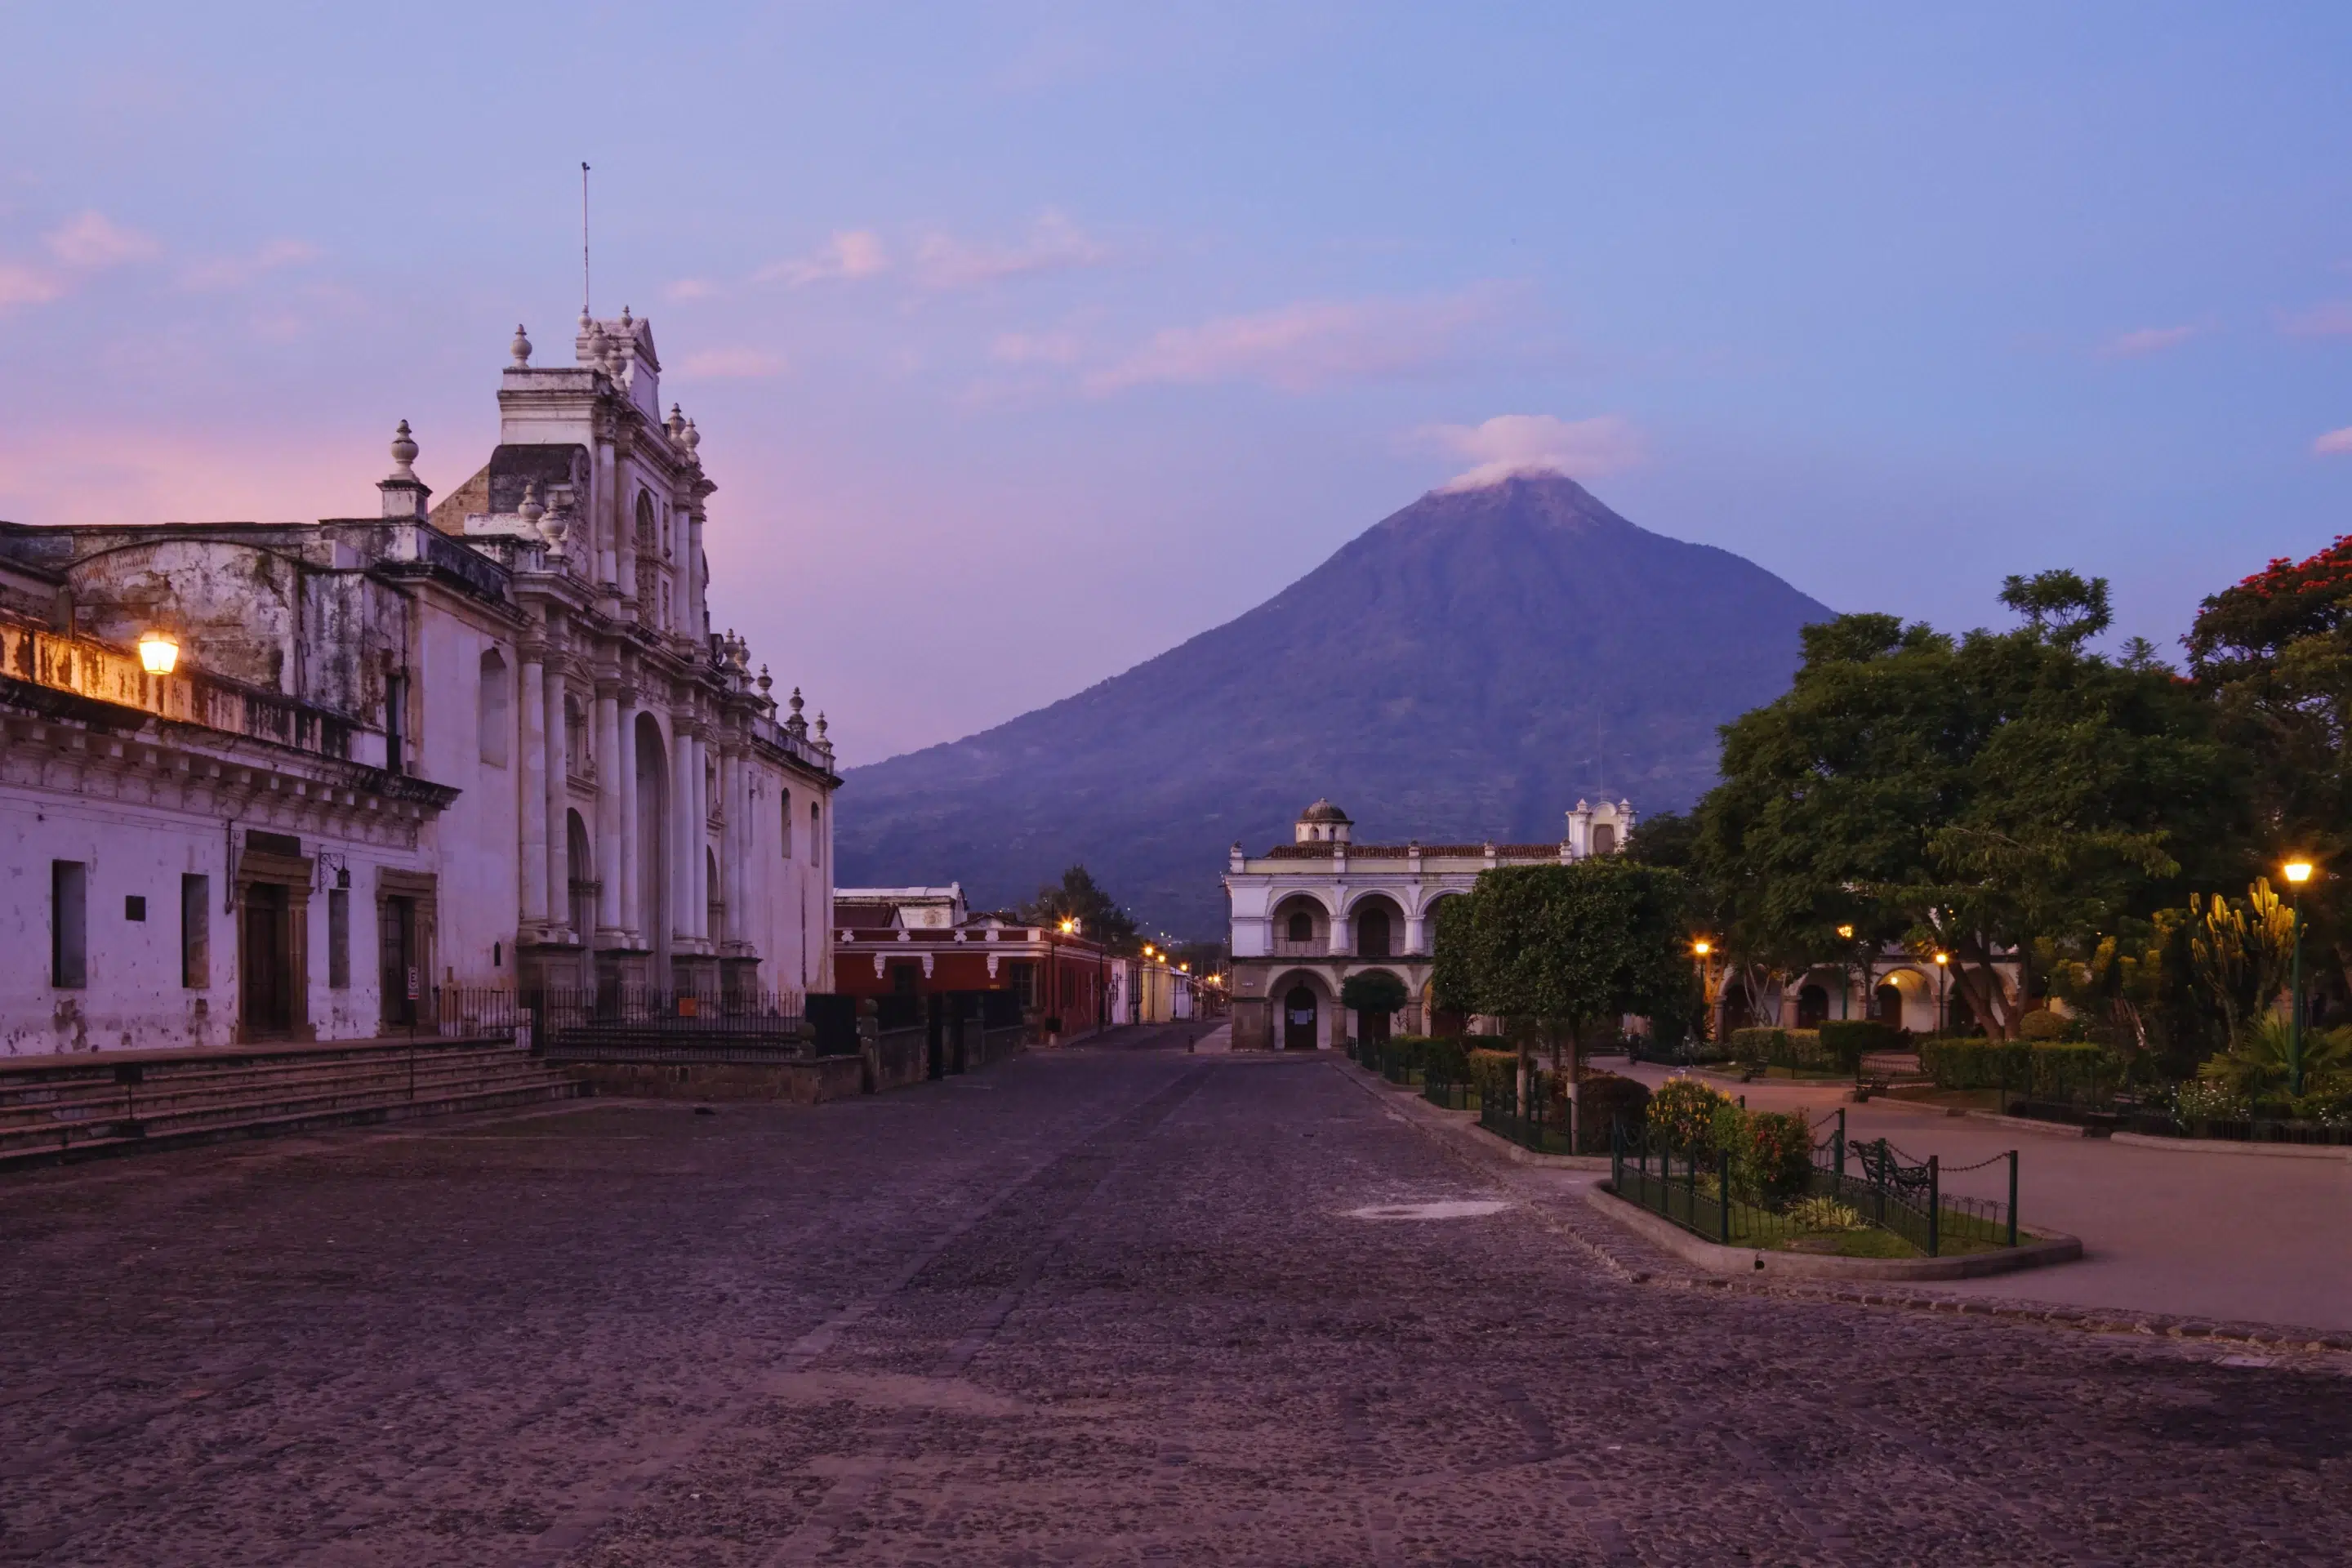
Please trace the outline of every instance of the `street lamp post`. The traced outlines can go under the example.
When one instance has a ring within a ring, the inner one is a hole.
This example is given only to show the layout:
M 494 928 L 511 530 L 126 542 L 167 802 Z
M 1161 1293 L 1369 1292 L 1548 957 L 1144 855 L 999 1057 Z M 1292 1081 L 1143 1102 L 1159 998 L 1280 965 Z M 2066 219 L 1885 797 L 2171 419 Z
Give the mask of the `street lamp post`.
M 1704 938 L 1693 942 L 1692 951 L 1699 964 L 1704 1008 L 1702 1039 L 1709 1039 L 1714 1032 L 1713 1023 L 1714 1000 L 1711 994 L 1708 960 L 1711 950 L 1711 942 Z
M 2283 872 L 2289 885 L 2293 943 L 2291 967 L 2289 1058 L 2290 1093 L 2299 1098 L 2304 1090 L 2303 1052 L 2302 1047 L 2304 1002 L 2302 984 L 2303 936 L 2298 899 L 2294 896 L 2312 876 L 2314 868 L 2308 860 L 2294 859 L 2284 864 Z
M 1850 1018 L 1850 1004 L 1853 986 L 1852 964 L 1853 952 L 1852 945 L 1856 929 L 1849 923 L 1837 927 L 1837 934 L 1846 945 L 1841 963 L 1842 981 L 1840 1002 L 1840 1019 L 1844 1021 Z
M 1947 1031 L 1946 985 L 1948 970 L 1949 953 L 1939 950 L 1933 956 L 1938 977 L 1937 1019 L 1937 1033 L 1940 1036 Z

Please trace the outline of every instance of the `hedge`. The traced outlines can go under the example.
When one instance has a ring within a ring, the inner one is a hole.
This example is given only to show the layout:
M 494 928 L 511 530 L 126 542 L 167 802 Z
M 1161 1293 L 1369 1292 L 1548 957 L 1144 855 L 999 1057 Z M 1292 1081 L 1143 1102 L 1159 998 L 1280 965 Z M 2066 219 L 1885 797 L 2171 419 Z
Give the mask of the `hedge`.
M 1467 1053 L 1468 1077 L 1484 1101 L 1515 1098 L 1518 1058 L 1516 1052 L 1474 1048 Z
M 1729 1040 L 1733 1058 L 1748 1065 L 1828 1070 L 1840 1065 L 1825 1049 L 1819 1030 L 1765 1026 L 1741 1028 L 1732 1032 Z
M 1906 1032 L 1897 1026 L 1878 1020 L 1824 1021 L 1818 1031 L 1822 1047 L 1840 1067 L 1849 1070 L 1858 1068 L 1861 1057 L 1869 1054 L 1904 1050 Z
M 1630 1131 L 1638 1131 L 1645 1120 L 1652 1091 L 1637 1080 L 1613 1074 L 1597 1072 L 1583 1079 L 1577 1088 L 1580 1110 L 1580 1146 L 1585 1152 L 1608 1152 L 1612 1125 L 1622 1121 Z
M 2097 1083 L 2114 1069 L 2106 1049 L 2097 1044 L 2047 1041 L 2001 1041 L 1977 1037 L 1925 1039 L 1917 1047 L 1922 1068 L 1939 1088 L 1949 1089 L 2003 1089 L 2039 1099 L 2063 1099 L 2074 1086 Z

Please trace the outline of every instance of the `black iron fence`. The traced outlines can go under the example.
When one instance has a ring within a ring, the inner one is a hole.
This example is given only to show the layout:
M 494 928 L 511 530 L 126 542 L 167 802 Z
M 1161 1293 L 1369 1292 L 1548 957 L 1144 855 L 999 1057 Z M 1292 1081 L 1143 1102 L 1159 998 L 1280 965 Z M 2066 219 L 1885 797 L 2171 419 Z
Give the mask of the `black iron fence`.
M 1775 1195 L 1747 1189 L 1727 1152 L 1693 1147 L 1673 1148 L 1649 1129 L 1612 1128 L 1612 1188 L 1619 1195 L 1719 1245 L 1774 1249 L 1864 1226 L 1890 1233 L 1926 1257 L 2019 1246 L 2017 1210 L 2018 1153 L 2015 1150 L 1968 1166 L 1945 1168 L 1937 1155 L 1914 1161 L 1886 1140 L 1847 1140 L 1843 1112 L 1837 1111 L 1828 1137 L 1818 1142 L 1803 1190 Z M 2006 1163 L 2007 1202 L 1957 1195 L 1945 1190 L 1945 1178 Z
M 698 992 L 624 986 L 583 990 L 548 988 L 523 994 L 522 1000 L 539 1020 L 537 1046 L 541 1054 L 568 1060 L 667 1059 L 684 1051 L 707 1060 L 753 1060 L 816 1053 L 804 1016 L 802 994 L 791 991 Z
M 515 1039 L 527 1014 L 523 1001 L 512 991 L 483 986 L 444 985 L 430 987 L 430 994 L 416 1001 L 415 1034 L 446 1038 Z M 404 1025 L 387 1024 L 387 1033 L 398 1034 Z

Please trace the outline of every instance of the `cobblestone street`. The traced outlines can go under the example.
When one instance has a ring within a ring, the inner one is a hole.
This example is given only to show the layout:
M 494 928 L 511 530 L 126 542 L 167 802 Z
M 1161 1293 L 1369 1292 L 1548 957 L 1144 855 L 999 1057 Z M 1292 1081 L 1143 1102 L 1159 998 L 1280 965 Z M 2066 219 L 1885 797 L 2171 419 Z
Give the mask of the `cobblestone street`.
M 1399 1117 L 1340 1062 L 1185 1055 L 1177 1037 L 1140 1035 L 890 1095 L 811 1108 L 587 1103 L 519 1119 L 233 1147 L 19 1175 L 0 1185 L 0 1554 L 44 1563 L 755 1564 L 803 1563 L 2339 1563 L 2352 1531 L 2352 1388 L 2338 1360 L 1696 1288 L 1592 1215 L 1557 1173 L 1472 1163 Z M 1627 1279 L 1591 1242 L 1654 1277 Z

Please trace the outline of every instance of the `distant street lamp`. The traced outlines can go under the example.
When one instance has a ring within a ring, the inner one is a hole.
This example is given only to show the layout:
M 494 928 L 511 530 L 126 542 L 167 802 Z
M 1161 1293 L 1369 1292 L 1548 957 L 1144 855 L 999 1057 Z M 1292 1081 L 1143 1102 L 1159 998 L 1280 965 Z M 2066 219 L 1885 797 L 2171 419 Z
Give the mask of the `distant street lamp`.
M 1851 924 L 1842 924 L 1836 928 L 1836 935 L 1850 946 L 1841 963 L 1842 984 L 1840 1002 L 1840 1016 L 1842 1021 L 1850 1018 L 1850 1003 L 1853 987 L 1852 977 L 1852 956 L 1851 945 L 1855 934 L 1855 928 Z
M 178 643 L 168 634 L 159 630 L 152 630 L 142 635 L 136 645 L 142 667 L 147 673 L 159 676 L 169 676 L 175 668 L 179 651 Z
M 1693 941 L 1692 952 L 1698 962 L 1705 1009 L 1701 1039 L 1711 1038 L 1714 1007 L 1708 962 L 1712 945 L 1708 940 L 1703 938 Z
M 1933 961 L 1937 967 L 1938 982 L 1937 1009 L 1937 1031 L 1938 1035 L 1945 1033 L 1948 1026 L 1946 1005 L 1946 981 L 1948 971 L 1949 953 L 1938 950 L 1933 956 Z
M 2291 971 L 2289 1064 L 2291 1094 L 2299 1097 L 2304 1089 L 2302 1037 L 2304 1002 L 2301 981 L 2303 948 L 2303 938 L 2299 903 L 2293 896 L 2313 876 L 2314 867 L 2310 861 L 2298 858 L 2285 862 L 2282 870 L 2290 887 L 2290 902 L 2293 934 L 2293 952 Z

